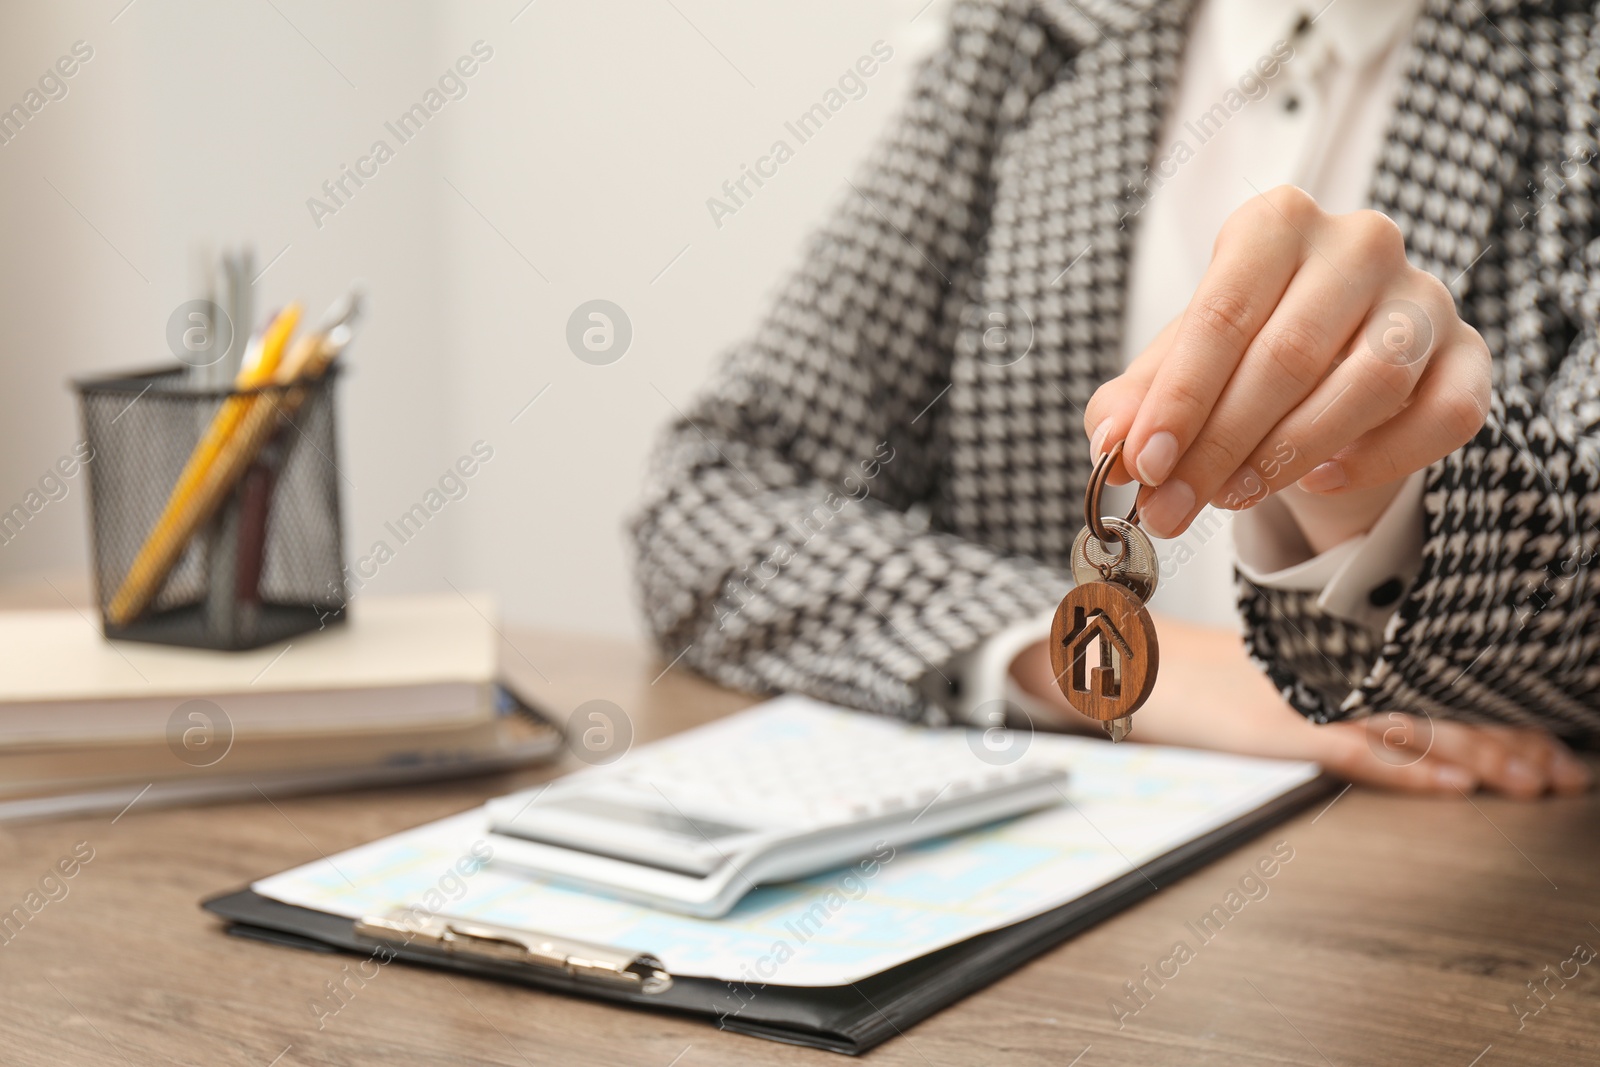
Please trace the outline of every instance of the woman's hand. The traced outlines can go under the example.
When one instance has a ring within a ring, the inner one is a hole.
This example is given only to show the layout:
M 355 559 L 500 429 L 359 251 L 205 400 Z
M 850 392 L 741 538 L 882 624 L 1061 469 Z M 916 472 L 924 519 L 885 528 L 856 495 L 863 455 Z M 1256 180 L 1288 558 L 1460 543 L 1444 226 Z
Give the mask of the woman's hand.
M 1401 480 L 1466 443 L 1481 427 L 1488 413 L 1491 357 L 1480 335 L 1458 317 L 1449 291 L 1436 277 L 1409 265 L 1398 226 L 1374 210 L 1330 216 L 1302 190 L 1285 185 L 1253 198 L 1229 217 L 1215 243 L 1212 262 L 1186 310 L 1119 376 L 1099 389 L 1087 407 L 1085 425 L 1095 457 L 1119 439 L 1127 444 L 1113 482 L 1139 480 L 1141 521 L 1156 536 L 1177 537 L 1207 503 L 1232 510 L 1247 508 L 1286 486 L 1302 490 L 1284 497 L 1317 552 L 1369 527 L 1392 498 Z
M 1353 782 L 1408 792 L 1454 797 L 1481 788 L 1528 800 L 1547 793 L 1570 794 L 1587 790 L 1593 776 L 1560 740 L 1540 730 L 1431 721 L 1397 713 L 1376 715 L 1367 720 L 1318 725 L 1306 720 L 1287 705 L 1245 653 L 1242 639 L 1231 631 L 1161 618 L 1161 669 L 1151 700 L 1134 716 L 1131 740 L 1219 750 L 1257 756 L 1314 760 L 1332 773 Z M 1054 679 L 1045 642 L 1023 652 L 1012 665 L 1012 676 L 1025 691 L 1059 711 L 1065 724 L 1099 733 L 1101 728 L 1069 708 Z

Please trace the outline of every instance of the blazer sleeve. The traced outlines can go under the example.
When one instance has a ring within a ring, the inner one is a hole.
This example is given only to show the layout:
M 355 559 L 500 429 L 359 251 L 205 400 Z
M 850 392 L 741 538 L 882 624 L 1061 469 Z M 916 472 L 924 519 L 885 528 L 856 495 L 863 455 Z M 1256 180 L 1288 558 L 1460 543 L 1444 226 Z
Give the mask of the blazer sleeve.
M 1062 58 L 1062 48 L 1026 16 L 1022 2 L 968 2 L 954 8 L 948 40 L 920 71 L 900 119 L 806 252 L 752 339 L 729 352 L 708 391 L 670 426 L 658 447 L 642 506 L 630 523 L 645 618 L 664 658 L 688 665 L 724 684 L 753 691 L 792 691 L 909 719 L 943 721 L 952 658 L 1059 600 L 1071 583 L 1066 574 L 929 528 L 925 509 L 942 476 L 937 407 L 948 388 L 954 329 L 948 317 L 987 225 L 991 164 L 999 138 Z
M 1521 308 L 1496 355 L 1496 387 L 1486 424 L 1472 441 L 1428 469 L 1423 497 L 1425 537 L 1421 570 L 1384 631 L 1377 636 L 1316 609 L 1316 594 L 1269 590 L 1241 579 L 1241 605 L 1251 652 L 1293 706 L 1313 720 L 1326 721 L 1397 710 L 1466 721 L 1542 726 L 1569 738 L 1600 734 L 1600 483 L 1600 226 L 1596 226 L 1593 131 L 1579 139 L 1591 155 L 1560 198 L 1533 221 L 1539 232 L 1526 246 L 1535 258 L 1522 287 L 1506 294 L 1509 306 Z

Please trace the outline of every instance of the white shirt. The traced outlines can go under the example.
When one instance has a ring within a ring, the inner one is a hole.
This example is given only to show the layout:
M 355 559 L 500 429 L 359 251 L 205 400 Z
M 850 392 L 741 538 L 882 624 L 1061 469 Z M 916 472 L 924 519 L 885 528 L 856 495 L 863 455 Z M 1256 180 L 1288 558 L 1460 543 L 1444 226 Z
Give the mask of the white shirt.
M 1281 184 L 1297 184 L 1331 212 L 1344 213 L 1364 207 L 1409 49 L 1408 34 L 1423 0 L 1201 0 L 1152 170 L 1155 175 L 1136 224 L 1126 308 L 1123 356 L 1128 363 L 1185 307 L 1202 279 L 1222 223 L 1248 199 Z M 1412 476 L 1372 531 L 1307 560 L 1291 516 L 1274 497 L 1238 515 L 1207 508 L 1182 537 L 1156 544 L 1163 566 L 1153 609 L 1194 622 L 1238 626 L 1233 567 L 1263 586 L 1320 591 L 1325 611 L 1380 630 L 1420 564 L 1422 538 L 1421 473 Z M 1028 707 L 1005 673 L 1018 651 L 1049 635 L 1047 615 L 998 633 L 955 666 L 963 678 L 961 706 L 970 710 L 1003 696 Z M 1108 512 L 1125 512 L 1129 498 L 1108 497 Z

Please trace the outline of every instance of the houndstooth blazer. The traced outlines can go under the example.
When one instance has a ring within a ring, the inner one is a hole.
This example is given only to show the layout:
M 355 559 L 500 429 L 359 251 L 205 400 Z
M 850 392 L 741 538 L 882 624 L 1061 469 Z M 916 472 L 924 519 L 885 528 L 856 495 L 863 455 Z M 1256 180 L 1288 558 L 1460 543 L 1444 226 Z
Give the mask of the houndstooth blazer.
M 663 652 L 727 684 L 755 691 L 788 690 L 903 717 L 941 722 L 946 702 L 929 695 L 945 664 L 1011 623 L 1037 615 L 1063 596 L 1089 467 L 1081 411 L 1097 386 L 1120 371 L 1121 330 L 1137 201 L 1181 63 L 1192 0 L 973 0 L 958 4 L 947 43 L 920 73 L 905 113 L 819 234 L 754 337 L 730 353 L 705 396 L 666 434 L 633 527 L 644 612 Z M 1542 724 L 1566 736 L 1600 732 L 1600 621 L 1593 595 L 1600 503 L 1600 225 L 1595 206 L 1600 37 L 1593 0 L 1427 0 L 1369 199 L 1402 227 L 1412 262 L 1444 279 L 1495 355 L 1496 397 L 1482 433 L 1426 472 L 1423 567 L 1380 636 L 1322 613 L 1313 594 L 1240 585 L 1240 608 L 1251 652 L 1296 709 L 1320 722 L 1395 708 L 1466 720 Z M 986 359 L 981 334 L 992 309 L 1019 309 L 1032 323 L 1032 348 L 1015 363 Z

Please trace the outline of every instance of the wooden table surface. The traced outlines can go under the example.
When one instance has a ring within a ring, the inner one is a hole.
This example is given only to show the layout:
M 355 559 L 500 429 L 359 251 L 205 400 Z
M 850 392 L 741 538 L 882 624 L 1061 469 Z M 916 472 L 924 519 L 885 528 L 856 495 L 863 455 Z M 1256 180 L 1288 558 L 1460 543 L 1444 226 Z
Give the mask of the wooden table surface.
M 993 1063 L 1088 1067 L 1173 1065 L 1378 1064 L 1492 1067 L 1600 1063 L 1600 959 L 1581 964 L 1600 943 L 1600 798 L 1522 804 L 1475 796 L 1472 802 L 1406 799 L 1353 788 L 1325 807 L 1320 804 L 869 1053 L 871 1063 L 925 1067 Z M 575 764 L 559 768 L 429 787 L 166 810 L 130 810 L 119 816 L 0 826 L 0 914 L 12 909 L 73 849 L 94 855 L 19 932 L 0 944 L 0 1064 L 298 1065 L 307 1064 L 595 1064 L 652 1067 L 844 1063 L 833 1055 L 720 1032 L 710 1024 L 399 965 L 386 967 L 320 1028 L 313 1004 L 348 959 L 228 938 L 196 902 L 254 879 L 462 809 Z M 504 660 L 526 692 L 563 716 L 588 698 L 607 698 L 627 711 L 642 742 L 698 724 L 750 704 L 624 643 L 511 630 Z M 1278 841 L 1294 850 L 1267 888 L 1159 986 L 1144 978 L 1182 940 L 1199 945 L 1186 924 L 1212 909 Z M 1141 979 L 1151 993 L 1141 1010 L 1115 1017 L 1108 1003 Z

